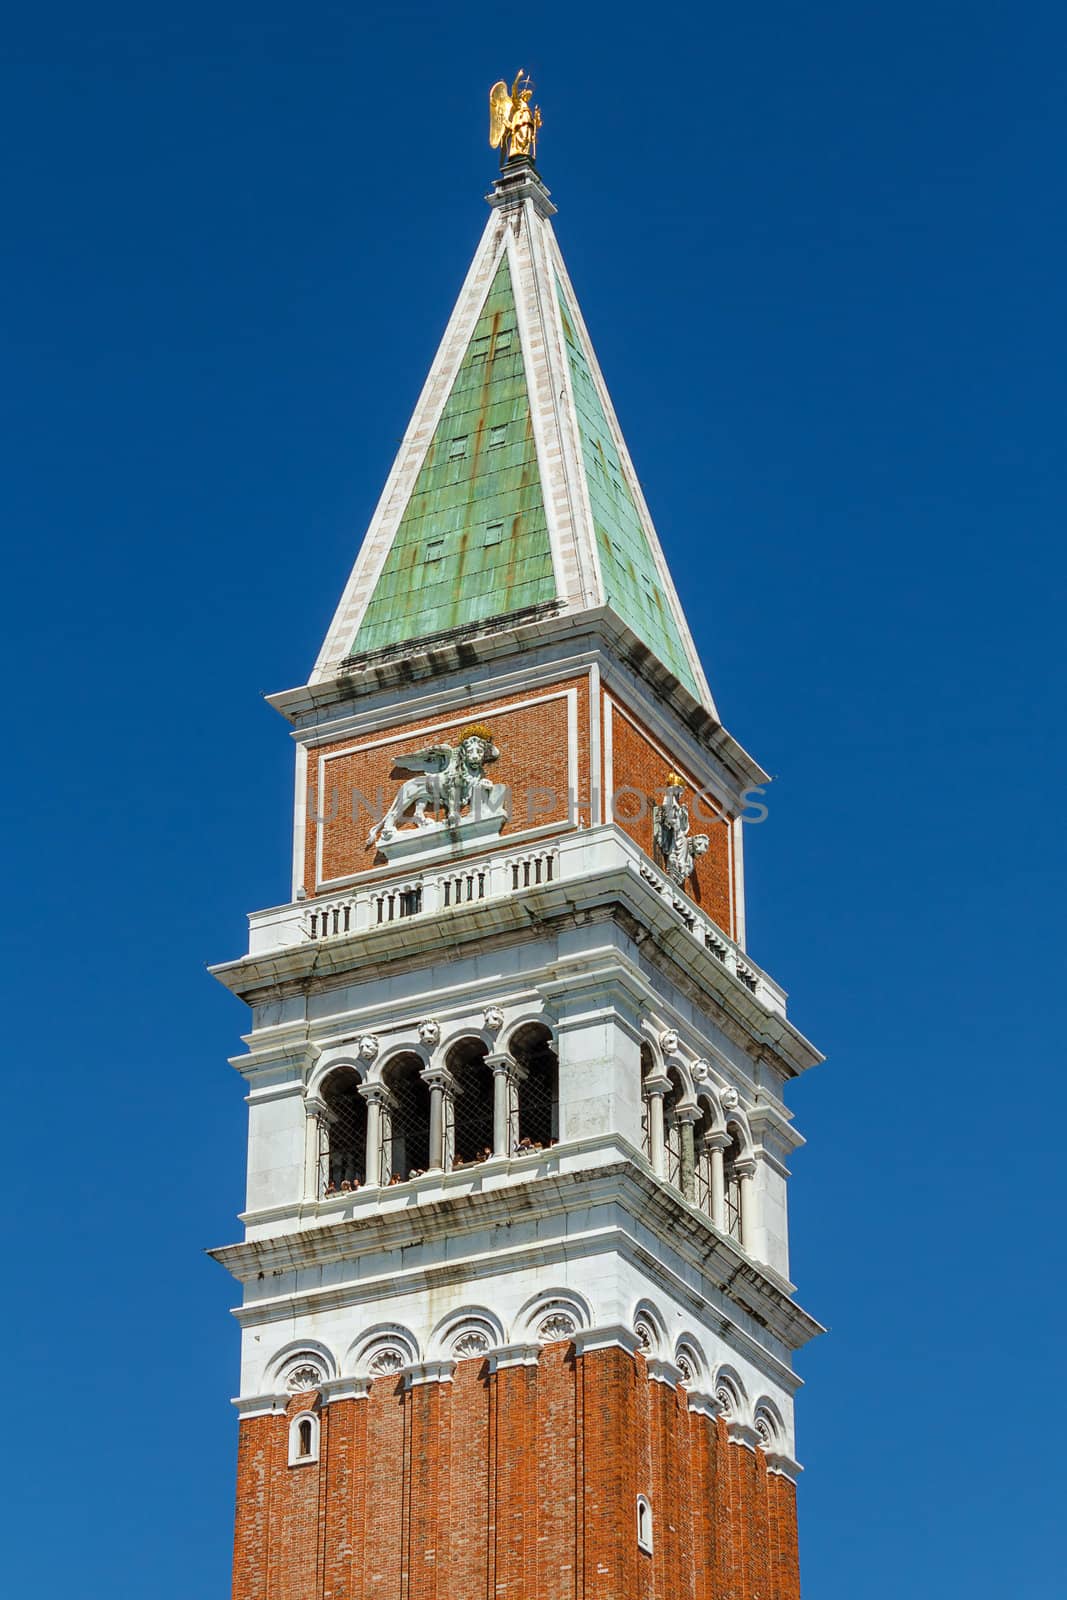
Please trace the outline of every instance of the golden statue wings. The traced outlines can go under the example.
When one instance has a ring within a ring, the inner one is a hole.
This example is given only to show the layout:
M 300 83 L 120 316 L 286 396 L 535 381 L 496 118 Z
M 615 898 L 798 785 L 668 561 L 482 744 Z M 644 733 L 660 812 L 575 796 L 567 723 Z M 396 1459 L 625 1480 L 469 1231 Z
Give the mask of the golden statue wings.
M 489 142 L 492 148 L 500 148 L 502 165 L 505 159 L 528 158 L 535 159 L 537 132 L 542 124 L 540 109 L 530 105 L 533 88 L 529 76 L 520 69 L 510 90 L 504 80 L 500 80 L 491 87 L 489 98 L 490 114 Z

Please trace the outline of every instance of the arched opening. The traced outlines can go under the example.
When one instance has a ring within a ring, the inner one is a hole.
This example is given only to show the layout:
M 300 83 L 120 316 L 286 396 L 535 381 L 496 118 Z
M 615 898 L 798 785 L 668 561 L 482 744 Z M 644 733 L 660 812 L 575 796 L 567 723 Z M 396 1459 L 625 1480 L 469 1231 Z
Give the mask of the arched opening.
M 519 1150 L 546 1148 L 557 1143 L 559 1135 L 559 1084 L 558 1057 L 552 1044 L 550 1030 L 541 1023 L 528 1023 L 517 1029 L 510 1042 L 510 1052 L 520 1069 L 518 1087 L 518 1137 L 517 1146 Z
M 452 1169 L 488 1158 L 493 1152 L 493 1074 L 485 1059 L 489 1050 L 483 1040 L 468 1037 L 453 1044 L 446 1057 L 446 1066 L 454 1081 L 451 1097 L 451 1139 L 445 1141 L 452 1153 Z
M 643 1495 L 638 1495 L 636 1504 L 637 1518 L 637 1541 L 638 1547 L 643 1553 L 651 1554 L 653 1549 L 652 1534 L 652 1515 L 649 1500 Z
M 724 1152 L 724 1212 L 725 1228 L 728 1235 L 740 1244 L 742 1240 L 741 1178 L 736 1168 L 742 1157 L 742 1148 L 736 1127 L 732 1126 L 728 1129 L 732 1140 Z
M 651 1122 L 649 1107 L 649 1096 L 645 1086 L 646 1080 L 655 1072 L 655 1060 L 651 1045 L 643 1041 L 640 1047 L 640 1055 L 642 1090 L 642 1116 L 641 1120 L 642 1136 L 642 1150 L 648 1160 L 652 1161 Z
M 682 1171 L 682 1139 L 681 1126 L 674 1113 L 684 1094 L 684 1086 L 676 1068 L 670 1067 L 666 1073 L 671 1086 L 664 1096 L 663 1106 L 666 1148 L 666 1177 L 668 1182 L 680 1190 Z
M 424 1068 L 421 1057 L 409 1052 L 394 1057 L 383 1070 L 382 1076 L 390 1097 L 383 1116 L 383 1170 L 386 1182 L 401 1181 L 425 1171 L 430 1164 L 429 1119 L 429 1093 L 420 1075 Z
M 365 1180 L 366 1129 L 367 1120 L 366 1104 L 359 1092 L 361 1080 L 355 1069 L 349 1066 L 341 1066 L 330 1073 L 324 1081 L 321 1097 L 325 1106 L 323 1151 L 320 1163 L 321 1189 L 328 1195 L 360 1186 Z
M 313 1430 L 311 1420 L 307 1418 L 301 1418 L 298 1424 L 297 1435 L 297 1456 L 302 1459 L 310 1457 L 312 1453 L 313 1443 Z

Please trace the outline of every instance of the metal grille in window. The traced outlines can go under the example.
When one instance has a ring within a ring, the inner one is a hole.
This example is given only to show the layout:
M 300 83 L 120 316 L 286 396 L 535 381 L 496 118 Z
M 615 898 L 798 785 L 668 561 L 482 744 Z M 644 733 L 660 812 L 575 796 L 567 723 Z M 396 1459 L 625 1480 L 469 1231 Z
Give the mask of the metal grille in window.
M 510 1050 L 525 1075 L 520 1075 L 518 1084 L 516 1129 L 519 1142 L 529 1141 L 529 1145 L 547 1148 L 558 1140 L 559 1128 L 558 1093 L 558 1058 L 552 1046 L 550 1033 L 541 1023 L 530 1023 L 518 1030 L 511 1039 Z
M 673 1121 L 666 1129 L 666 1178 L 669 1183 L 680 1188 L 681 1180 L 681 1125 Z
M 732 1171 L 727 1174 L 725 1185 L 725 1221 L 727 1234 L 739 1243 L 741 1239 L 741 1181 Z
M 445 907 L 453 906 L 480 900 L 485 898 L 486 890 L 486 871 L 475 871 L 446 878 L 443 887 L 443 901 Z
M 360 1078 L 352 1068 L 339 1068 L 326 1079 L 322 1093 L 326 1109 L 324 1120 L 325 1125 L 323 1186 L 330 1181 L 339 1187 L 343 1181 L 363 1183 L 365 1175 L 366 1105 L 358 1091 Z
M 429 1092 L 419 1075 L 422 1068 L 422 1061 L 415 1057 L 402 1057 L 391 1064 L 386 1073 L 386 1082 L 391 1094 L 392 1102 L 383 1120 L 383 1173 L 387 1181 L 395 1173 L 404 1181 L 414 1171 L 425 1171 L 429 1164 Z
M 520 1083 L 518 1092 L 519 1114 L 519 1137 L 546 1148 L 558 1139 L 558 1066 L 555 1052 L 546 1048 L 533 1057 L 527 1067 L 527 1077 Z
M 695 1201 L 698 1207 L 711 1217 L 713 1212 L 712 1199 L 712 1172 L 710 1155 L 701 1143 L 698 1145 L 695 1175 Z
M 476 1161 L 492 1150 L 494 1139 L 493 1116 L 493 1074 L 482 1060 L 476 1058 L 453 1067 L 456 1087 L 453 1103 L 453 1164 Z

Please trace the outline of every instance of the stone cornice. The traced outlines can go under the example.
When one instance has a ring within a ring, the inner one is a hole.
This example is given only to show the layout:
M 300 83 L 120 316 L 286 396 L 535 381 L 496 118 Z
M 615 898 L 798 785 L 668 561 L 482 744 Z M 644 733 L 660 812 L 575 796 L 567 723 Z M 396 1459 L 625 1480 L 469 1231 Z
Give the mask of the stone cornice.
M 592 1168 L 546 1175 L 525 1184 L 427 1201 L 412 1211 L 374 1213 L 277 1237 L 227 1246 L 208 1252 L 241 1281 L 253 1286 L 278 1274 L 308 1274 L 309 1288 L 290 1281 L 280 1294 L 250 1299 L 236 1315 L 243 1324 L 285 1319 L 299 1310 L 321 1309 L 392 1292 L 398 1277 L 385 1261 L 379 1286 L 372 1275 L 359 1275 L 358 1262 L 394 1251 L 405 1255 L 404 1285 L 432 1289 L 447 1281 L 468 1281 L 482 1271 L 498 1271 L 502 1260 L 515 1270 L 555 1249 L 571 1261 L 610 1249 L 629 1257 L 668 1292 L 713 1322 L 720 1319 L 763 1365 L 770 1361 L 779 1380 L 795 1386 L 793 1375 L 760 1338 L 760 1329 L 785 1350 L 795 1350 L 823 1330 L 789 1295 L 781 1280 L 745 1256 L 698 1211 L 676 1197 L 634 1161 L 624 1160 Z M 554 1242 L 548 1226 L 552 1218 L 566 1221 L 580 1209 L 589 1221 L 585 1237 L 565 1227 Z M 537 1239 L 527 1244 L 507 1245 L 507 1229 L 526 1219 L 538 1222 Z M 319 1288 L 322 1268 L 351 1262 L 353 1280 Z M 419 1246 L 444 1238 L 450 1243 L 447 1259 L 419 1260 Z M 477 1237 L 502 1229 L 501 1246 L 488 1249 Z M 642 1242 L 638 1231 L 646 1229 L 663 1242 L 654 1248 Z M 697 1294 L 690 1279 L 695 1272 L 706 1287 Z M 464 1238 L 477 1247 L 464 1254 Z
M 502 662 L 560 642 L 571 652 L 582 647 L 614 657 L 624 677 L 631 677 L 681 720 L 686 733 L 717 760 L 741 788 L 770 782 L 769 776 L 699 700 L 666 669 L 615 612 L 606 606 L 576 611 L 552 601 L 541 608 L 450 631 L 435 639 L 409 642 L 359 658 L 332 679 L 267 695 L 267 703 L 298 728 L 310 731 L 357 703 L 410 691 L 413 684 L 434 682 L 446 687 L 451 675 L 466 679 L 475 665 Z
M 824 1058 L 783 1016 L 766 1008 L 705 948 L 698 944 L 674 913 L 637 872 L 622 865 L 529 889 L 522 896 L 474 903 L 448 918 L 451 945 L 473 951 L 490 941 L 497 948 L 596 920 L 614 921 L 639 942 L 643 956 L 667 965 L 677 986 L 694 992 L 712 1019 L 746 1049 L 768 1059 L 784 1077 L 794 1077 Z M 441 957 L 440 926 L 435 918 L 386 924 L 360 933 L 302 944 L 214 966 L 210 970 L 226 987 L 249 1003 L 348 981 L 357 967 L 362 982 L 410 966 L 423 967 Z

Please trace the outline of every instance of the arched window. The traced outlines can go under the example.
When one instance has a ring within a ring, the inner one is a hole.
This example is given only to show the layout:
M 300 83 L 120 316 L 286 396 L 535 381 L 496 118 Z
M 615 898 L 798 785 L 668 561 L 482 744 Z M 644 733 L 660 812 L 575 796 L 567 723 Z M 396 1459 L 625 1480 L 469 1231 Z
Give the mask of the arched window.
M 451 1094 L 451 1140 L 446 1139 L 446 1150 L 451 1149 L 451 1165 L 455 1167 L 480 1160 L 492 1154 L 494 1138 L 493 1121 L 493 1074 L 485 1059 L 488 1053 L 488 1046 L 481 1039 L 467 1038 L 454 1043 L 446 1056 L 446 1065 L 455 1082 Z
M 383 1115 L 383 1181 L 388 1183 L 395 1177 L 404 1182 L 412 1174 L 424 1172 L 430 1165 L 429 1132 L 429 1093 L 421 1078 L 424 1063 L 419 1056 L 409 1052 L 394 1057 L 384 1068 L 382 1077 L 390 1096 Z
M 636 1505 L 636 1528 L 638 1549 L 651 1556 L 653 1549 L 652 1516 L 650 1504 L 647 1498 L 643 1495 L 638 1495 Z
M 289 1446 L 288 1465 L 293 1466 L 307 1465 L 318 1460 L 319 1454 L 320 1425 L 318 1416 L 312 1412 L 304 1412 L 292 1419 L 289 1430 Z
M 339 1191 L 344 1183 L 357 1187 L 365 1181 L 366 1105 L 359 1092 L 360 1078 L 354 1068 L 343 1066 L 327 1075 L 320 1094 L 327 1109 L 322 1128 L 324 1133 L 321 1166 L 322 1190 L 331 1185 Z
M 557 1142 L 559 1134 L 558 1057 L 552 1045 L 550 1030 L 542 1024 L 530 1023 L 517 1030 L 510 1041 L 510 1052 L 520 1068 L 518 1088 L 518 1144 L 524 1148 L 547 1148 Z
M 724 1153 L 724 1211 L 726 1232 L 739 1244 L 742 1240 L 741 1178 L 737 1170 L 737 1163 L 741 1160 L 742 1152 L 736 1129 L 730 1128 L 731 1141 Z

